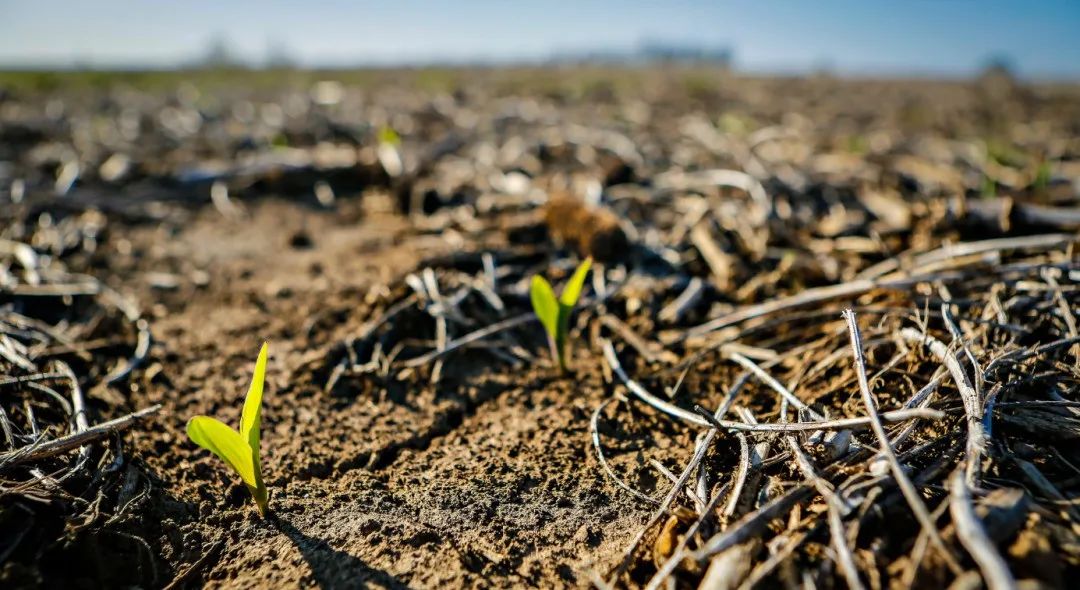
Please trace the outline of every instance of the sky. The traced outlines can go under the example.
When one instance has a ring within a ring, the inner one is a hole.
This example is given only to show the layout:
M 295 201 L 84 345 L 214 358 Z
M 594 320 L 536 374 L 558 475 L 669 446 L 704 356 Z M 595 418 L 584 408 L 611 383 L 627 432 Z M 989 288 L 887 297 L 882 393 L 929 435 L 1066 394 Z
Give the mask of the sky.
M 962 75 L 977 71 L 992 57 L 1006 57 L 1020 75 L 1033 78 L 1080 79 L 1080 0 L 772 0 L 680 0 L 654 1 L 618 0 L 530 1 L 462 0 L 441 2 L 413 0 L 283 2 L 278 0 L 189 0 L 178 2 L 147 0 L 0 0 L 0 67 L 113 66 L 167 67 L 199 58 L 215 39 L 225 39 L 236 55 L 259 64 L 272 49 L 288 54 L 298 65 L 335 67 L 480 61 L 507 62 L 539 60 L 557 53 L 633 50 L 643 39 L 732 49 L 737 69 L 760 72 L 795 72 L 827 68 L 838 73 Z

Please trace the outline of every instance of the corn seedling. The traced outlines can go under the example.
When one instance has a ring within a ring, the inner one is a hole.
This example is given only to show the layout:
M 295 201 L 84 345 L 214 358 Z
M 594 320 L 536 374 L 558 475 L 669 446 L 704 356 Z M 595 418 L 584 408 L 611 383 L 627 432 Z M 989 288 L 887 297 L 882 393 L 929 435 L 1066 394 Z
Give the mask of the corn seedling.
M 535 313 L 546 330 L 553 357 L 558 363 L 560 370 L 565 372 L 567 368 L 565 349 L 568 335 L 570 315 L 579 298 L 592 262 L 591 256 L 580 264 L 564 287 L 557 299 L 549 282 L 540 275 L 533 276 L 530 291 L 531 302 Z
M 266 515 L 268 498 L 261 471 L 260 448 L 261 409 L 268 350 L 268 344 L 264 343 L 260 351 L 253 376 L 243 405 L 239 433 L 215 418 L 200 415 L 190 419 L 187 425 L 187 434 L 193 442 L 216 455 L 236 471 L 253 496 L 261 517 Z

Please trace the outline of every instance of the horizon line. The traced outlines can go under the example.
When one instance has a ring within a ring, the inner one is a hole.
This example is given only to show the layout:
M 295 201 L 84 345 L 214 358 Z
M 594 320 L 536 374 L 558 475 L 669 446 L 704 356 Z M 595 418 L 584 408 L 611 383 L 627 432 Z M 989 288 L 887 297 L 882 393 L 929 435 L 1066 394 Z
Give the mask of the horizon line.
M 261 72 L 282 71 L 311 72 L 340 72 L 442 69 L 447 70 L 492 70 L 522 68 L 599 67 L 634 69 L 667 66 L 708 69 L 745 76 L 806 77 L 820 75 L 854 79 L 892 79 L 969 80 L 976 79 L 992 68 L 986 65 L 967 68 L 949 68 L 882 66 L 843 67 L 826 64 L 818 66 L 813 65 L 777 64 L 750 66 L 713 60 L 629 60 L 575 58 L 515 59 L 432 59 L 372 60 L 344 63 L 340 60 L 321 62 L 301 62 L 274 64 L 264 61 L 239 61 L 217 64 L 210 64 L 196 60 L 169 63 L 104 61 L 92 62 L 41 60 L 24 60 L 16 64 L 0 59 L 0 73 L 182 73 L 221 70 Z M 1029 72 L 1007 68 L 1008 75 L 1020 81 L 1032 83 L 1080 83 L 1080 75 L 1067 72 Z

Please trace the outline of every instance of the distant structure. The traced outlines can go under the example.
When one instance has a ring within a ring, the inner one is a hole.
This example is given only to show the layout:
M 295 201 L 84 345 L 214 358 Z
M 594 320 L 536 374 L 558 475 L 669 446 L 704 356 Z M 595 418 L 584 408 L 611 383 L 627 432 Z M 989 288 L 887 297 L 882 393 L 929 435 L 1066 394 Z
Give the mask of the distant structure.
M 719 65 L 730 68 L 734 51 L 727 47 L 709 47 L 695 44 L 673 43 L 651 40 L 646 40 L 640 44 L 637 52 L 640 59 L 647 62 L 682 63 Z
M 978 89 L 992 101 L 1000 101 L 1017 92 L 1021 91 L 1021 87 L 1017 81 L 1016 70 L 1013 61 L 1009 56 L 1000 54 L 991 56 L 984 61 L 981 69 L 974 79 Z M 1010 116 L 998 111 L 995 115 L 1005 120 Z M 1022 115 L 1010 115 L 1018 117 Z
M 706 65 L 729 69 L 733 61 L 733 50 L 726 46 L 713 46 L 681 42 L 669 42 L 658 40 L 647 39 L 642 41 L 635 47 L 627 49 L 610 48 L 589 50 L 565 51 L 554 53 L 548 62 L 557 65 L 596 64 L 620 65 L 665 64 Z
M 1001 54 L 996 54 L 985 59 L 979 72 L 979 76 L 983 78 L 997 78 L 1014 79 L 1016 76 L 1016 68 L 1013 59 L 1007 55 Z
M 270 69 L 291 69 L 296 67 L 297 63 L 288 47 L 281 40 L 271 39 L 268 43 L 264 66 Z
M 213 36 L 209 41 L 208 45 L 201 58 L 197 58 L 192 65 L 197 68 L 202 69 L 227 69 L 241 67 L 244 65 L 238 57 L 234 53 L 225 35 L 219 33 Z

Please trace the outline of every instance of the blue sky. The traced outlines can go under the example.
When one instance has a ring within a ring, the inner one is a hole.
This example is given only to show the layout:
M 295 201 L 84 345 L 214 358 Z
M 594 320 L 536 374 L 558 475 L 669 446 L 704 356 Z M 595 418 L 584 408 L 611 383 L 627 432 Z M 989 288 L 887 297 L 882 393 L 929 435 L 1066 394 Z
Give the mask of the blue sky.
M 238 55 L 258 62 L 272 45 L 284 48 L 299 64 L 336 66 L 472 60 L 510 61 L 542 58 L 556 52 L 633 48 L 641 39 L 731 47 L 738 68 L 755 71 L 798 71 L 825 65 L 839 72 L 862 74 L 963 74 L 975 70 L 991 55 L 1006 55 L 1024 76 L 1080 79 L 1080 0 L 1011 1 L 997 0 L 862 0 L 772 1 L 676 0 L 656 2 L 601 0 L 550 1 L 464 0 L 441 2 L 410 0 L 289 2 L 265 0 L 163 2 L 147 0 L 0 0 L 0 65 L 93 64 L 168 65 L 197 57 L 215 36 L 223 36 Z

